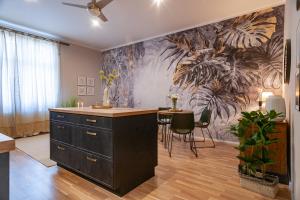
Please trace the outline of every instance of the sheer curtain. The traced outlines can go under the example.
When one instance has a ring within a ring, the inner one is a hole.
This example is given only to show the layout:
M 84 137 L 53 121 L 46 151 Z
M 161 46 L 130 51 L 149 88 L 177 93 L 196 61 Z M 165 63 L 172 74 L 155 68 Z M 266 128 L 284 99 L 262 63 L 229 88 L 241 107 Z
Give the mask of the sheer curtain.
M 57 106 L 59 96 L 59 71 L 60 73 L 59 47 L 57 43 L 52 42 L 39 39 L 4 30 L 0 30 L 0 132 L 4 133 L 13 137 L 22 137 L 32 135 L 36 133 L 49 131 L 49 117 L 48 108 Z

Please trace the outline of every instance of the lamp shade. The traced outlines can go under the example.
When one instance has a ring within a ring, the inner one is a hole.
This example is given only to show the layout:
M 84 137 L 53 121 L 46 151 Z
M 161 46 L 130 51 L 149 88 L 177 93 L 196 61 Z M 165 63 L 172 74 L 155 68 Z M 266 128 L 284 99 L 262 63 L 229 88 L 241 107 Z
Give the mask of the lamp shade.
M 275 96 L 269 96 L 266 100 L 266 105 L 265 107 L 268 112 L 272 110 L 274 110 L 278 113 L 282 113 L 282 117 L 278 117 L 275 121 L 281 121 L 285 120 L 286 116 L 286 112 L 285 101 L 283 97 L 278 95 L 273 95 Z
M 269 98 L 269 97 L 274 95 L 273 92 L 262 92 L 261 97 L 261 101 L 266 102 L 267 98 Z

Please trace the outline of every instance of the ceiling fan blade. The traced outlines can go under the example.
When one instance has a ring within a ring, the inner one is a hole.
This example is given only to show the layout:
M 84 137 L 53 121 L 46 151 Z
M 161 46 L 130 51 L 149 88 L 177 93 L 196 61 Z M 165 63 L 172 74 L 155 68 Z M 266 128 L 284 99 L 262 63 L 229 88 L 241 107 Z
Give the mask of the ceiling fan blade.
M 113 1 L 114 0 L 100 0 L 100 1 L 96 3 L 97 7 L 99 7 L 101 9 L 105 7 L 107 5 Z
M 75 7 L 80 8 L 87 9 L 88 7 L 84 5 L 80 5 L 71 3 L 62 2 L 63 5 Z
M 108 20 L 102 12 L 100 12 L 100 14 L 98 16 L 103 22 L 107 22 Z

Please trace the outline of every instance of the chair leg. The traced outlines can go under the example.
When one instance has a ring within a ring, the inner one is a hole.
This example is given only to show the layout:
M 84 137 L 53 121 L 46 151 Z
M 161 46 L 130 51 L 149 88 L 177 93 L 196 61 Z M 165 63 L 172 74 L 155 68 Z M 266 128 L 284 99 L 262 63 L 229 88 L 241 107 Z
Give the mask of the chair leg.
M 171 129 L 167 129 L 169 130 L 166 132 L 166 148 L 169 149 L 169 144 L 171 132 Z
M 201 131 L 203 138 L 203 142 L 205 142 L 205 136 L 202 128 L 201 127 Z
M 167 125 L 164 125 L 164 148 L 167 148 Z
M 173 136 L 173 132 L 171 132 L 169 140 L 169 145 L 168 152 L 169 150 L 169 155 L 171 158 L 172 148 Z
M 188 135 L 190 136 L 189 141 L 190 139 L 190 145 L 191 151 L 196 155 L 194 156 L 198 157 L 197 148 L 194 147 L 196 147 L 195 143 L 194 132 L 192 132 Z
M 192 140 L 191 137 L 192 139 L 192 131 L 189 135 L 189 140 L 188 141 L 190 144 L 190 148 L 193 152 Z
M 207 130 L 210 138 L 213 144 L 213 147 L 211 148 L 215 148 L 215 143 L 212 136 L 210 131 L 208 127 L 207 126 Z
M 205 142 L 206 140 L 204 134 L 202 130 L 202 129 L 201 127 L 201 132 L 203 136 L 203 140 L 195 140 L 194 138 L 193 142 Z M 186 142 L 190 142 L 190 140 L 187 140 L 185 134 L 183 139 L 185 143 Z M 193 135 L 194 135 L 194 134 L 193 133 Z
M 178 140 L 179 141 L 181 141 L 181 135 L 178 135 L 178 137 L 175 135 L 174 134 L 174 138 Z
M 215 148 L 215 143 L 212 136 L 210 131 L 208 127 L 205 129 L 207 129 L 208 135 L 210 138 L 213 144 L 212 146 L 196 146 L 195 144 L 195 148 Z M 202 128 L 201 129 L 203 136 L 204 134 Z M 197 140 L 196 142 L 198 142 Z
M 163 142 L 164 140 L 164 130 L 163 125 L 159 125 L 159 128 L 161 128 L 161 135 L 162 133 L 161 140 L 159 141 Z

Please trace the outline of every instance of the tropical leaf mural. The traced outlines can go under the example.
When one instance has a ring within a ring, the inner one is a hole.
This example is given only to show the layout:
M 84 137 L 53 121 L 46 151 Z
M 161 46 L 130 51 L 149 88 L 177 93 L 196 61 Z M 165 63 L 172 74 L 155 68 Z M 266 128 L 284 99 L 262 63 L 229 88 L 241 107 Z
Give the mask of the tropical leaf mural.
M 234 48 L 245 48 L 258 47 L 267 42 L 271 37 L 275 31 L 277 21 L 275 16 L 266 17 L 262 17 L 263 14 L 270 12 L 274 9 L 264 10 L 266 11 L 257 12 L 247 15 L 236 18 L 233 23 L 225 27 L 219 34 L 219 36 L 225 44 Z
M 282 73 L 284 6 L 279 6 L 272 8 L 252 13 L 227 20 L 195 28 L 128 46 L 107 51 L 103 53 L 103 67 L 107 72 L 117 67 L 120 72 L 120 78 L 112 89 L 111 99 L 115 106 L 144 107 L 156 107 L 170 105 L 167 98 L 170 93 L 178 93 L 180 97 L 179 106 L 185 109 L 193 109 L 197 119 L 205 107 L 211 109 L 213 113 L 212 127 L 216 138 L 227 140 L 236 140 L 225 130 L 238 119 L 241 110 L 257 109 L 258 90 L 263 89 L 281 95 Z
M 233 91 L 230 93 L 224 89 L 224 86 L 220 80 L 214 79 L 209 85 L 201 87 L 200 93 L 194 93 L 190 101 L 196 111 L 200 114 L 204 109 L 208 109 L 213 111 L 215 120 L 217 117 L 229 119 L 232 114 L 237 114 L 239 110 L 245 109 L 250 100 L 245 94 L 241 92 Z

